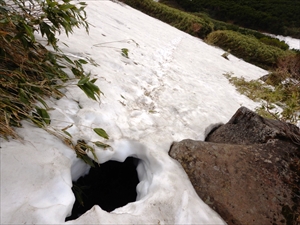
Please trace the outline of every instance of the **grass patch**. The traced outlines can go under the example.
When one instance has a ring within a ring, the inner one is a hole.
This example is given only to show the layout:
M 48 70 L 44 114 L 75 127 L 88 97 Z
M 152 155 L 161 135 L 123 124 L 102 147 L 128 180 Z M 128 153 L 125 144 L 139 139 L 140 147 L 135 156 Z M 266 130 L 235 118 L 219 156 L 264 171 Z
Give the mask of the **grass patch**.
M 300 79 L 292 78 L 292 75 L 286 72 L 284 78 L 281 71 L 277 70 L 277 72 L 271 73 L 262 80 L 255 80 L 247 81 L 243 78 L 238 78 L 233 76 L 229 74 L 224 74 L 228 79 L 237 89 L 240 93 L 245 95 L 254 101 L 259 102 L 262 100 L 264 100 L 260 107 L 256 109 L 257 113 L 262 116 L 275 119 L 274 118 L 294 123 L 298 122 L 300 119 Z M 276 110 L 276 106 L 279 106 L 282 110 L 282 112 Z

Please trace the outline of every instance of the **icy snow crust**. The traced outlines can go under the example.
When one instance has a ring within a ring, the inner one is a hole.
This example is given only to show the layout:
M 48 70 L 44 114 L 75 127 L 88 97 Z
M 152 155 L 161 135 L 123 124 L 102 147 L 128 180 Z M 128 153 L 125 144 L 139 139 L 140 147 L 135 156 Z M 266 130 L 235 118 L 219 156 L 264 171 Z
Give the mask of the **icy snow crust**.
M 232 56 L 227 60 L 222 57 L 223 51 L 208 45 L 202 41 L 148 16 L 127 6 L 109 1 L 89 1 L 87 11 L 91 25 L 89 36 L 83 30 L 77 30 L 69 39 L 61 35 L 60 40 L 69 45 L 69 49 L 62 45 L 63 50 L 76 57 L 91 57 L 99 64 L 98 68 L 88 64 L 85 69 L 98 78 L 96 83 L 104 94 L 100 103 L 90 100 L 74 85 L 68 85 L 66 96 L 59 100 L 48 100 L 49 105 L 53 108 L 50 112 L 52 120 L 51 126 L 57 129 L 61 129 L 73 124 L 68 130 L 74 140 L 83 139 L 91 145 L 93 141 L 102 140 L 92 129 L 98 127 L 104 128 L 111 137 L 107 143 L 113 147 L 104 150 L 95 146 L 97 156 L 101 163 L 110 160 L 123 161 L 131 155 L 141 160 L 137 169 L 140 181 L 137 187 L 138 200 L 108 214 L 97 205 L 76 220 L 67 222 L 67 224 L 224 224 L 223 220 L 211 209 L 198 197 L 181 165 L 167 155 L 172 142 L 187 138 L 204 140 L 206 128 L 216 123 L 225 123 L 241 105 L 254 109 L 258 105 L 249 99 L 239 94 L 222 74 L 228 73 L 248 79 L 255 79 L 267 74 L 267 72 Z M 71 190 L 72 182 L 88 172 L 89 167 L 76 158 L 74 152 L 55 137 L 24 121 L 24 128 L 17 130 L 23 141 L 13 140 L 8 141 L 1 140 L 1 224 L 62 224 L 71 211 L 75 198 Z M 129 58 L 122 56 L 122 48 L 128 48 Z

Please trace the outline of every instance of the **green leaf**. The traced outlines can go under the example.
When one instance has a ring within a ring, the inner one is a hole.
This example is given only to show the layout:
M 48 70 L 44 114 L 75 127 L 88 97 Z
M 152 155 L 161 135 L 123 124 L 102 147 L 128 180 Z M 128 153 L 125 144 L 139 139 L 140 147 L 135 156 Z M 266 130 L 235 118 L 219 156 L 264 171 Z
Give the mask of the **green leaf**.
M 87 155 L 80 155 L 79 158 L 81 158 L 84 162 L 92 167 L 96 167 L 95 166 L 92 159 Z
M 97 147 L 104 148 L 104 149 L 108 147 L 110 147 L 110 145 L 104 143 L 99 141 L 95 141 L 97 142 L 93 142 Z
M 91 83 L 95 83 L 97 80 L 97 78 L 95 78 L 90 81 Z
M 37 107 L 36 106 L 36 111 L 37 113 L 46 124 L 49 125 L 51 121 L 50 118 L 49 114 L 48 113 L 45 109 Z
M 87 82 L 89 81 L 89 77 L 82 77 L 78 82 L 77 86 L 78 85 L 83 85 Z
M 128 54 L 129 50 L 127 48 L 123 48 L 121 49 L 122 53 L 122 57 L 123 56 L 127 58 L 129 58 Z
M 45 101 L 41 98 L 38 98 L 38 101 L 40 101 L 46 109 L 49 109 L 49 107 Z
M 65 55 L 61 56 L 69 63 L 74 65 L 74 63 L 70 58 Z
M 81 59 L 77 60 L 82 64 L 86 64 L 89 63 L 85 60 Z
M 48 0 L 47 3 L 49 7 L 53 7 L 57 5 L 57 2 L 53 1 L 50 1 Z
M 95 133 L 99 135 L 101 137 L 106 138 L 104 139 L 109 139 L 109 137 L 105 130 L 104 130 L 101 128 L 95 128 L 93 129 Z
M 89 81 L 86 83 L 86 84 L 89 89 L 90 89 L 98 95 L 100 95 L 100 90 L 98 86 Z
M 85 93 L 88 97 L 96 101 L 97 100 L 95 96 L 93 91 L 86 85 L 79 85 L 79 86 Z
M 28 101 L 29 97 L 23 89 L 20 89 L 19 92 L 19 97 L 21 102 L 27 104 L 29 104 L 29 99 Z
M 72 135 L 68 132 L 66 130 L 62 130 L 65 134 L 72 138 Z
M 68 11 L 66 10 L 70 9 L 74 8 L 74 5 L 70 4 L 66 4 L 59 6 L 60 10 Z
M 89 152 L 90 151 L 91 151 L 95 161 L 98 163 L 99 163 L 99 161 L 95 152 L 95 149 L 92 147 L 86 144 L 85 146 Z
M 75 195 L 76 200 L 83 206 L 84 206 L 83 198 L 83 194 L 84 194 L 82 189 L 78 186 L 74 184 L 73 185 L 72 189 Z
M 33 28 L 24 23 L 23 25 L 25 29 L 27 34 L 31 39 L 31 40 L 35 40 L 33 32 Z
M 88 97 L 92 99 L 97 101 L 97 98 L 99 98 L 101 93 L 102 93 L 99 88 L 99 87 L 94 84 L 93 82 L 97 81 L 94 79 L 90 81 L 90 77 L 88 76 L 84 76 L 79 80 L 77 85 L 85 92 Z
M 73 73 L 77 78 L 82 76 L 82 72 L 76 68 L 74 67 L 73 66 L 71 70 Z
M 7 18 L 3 18 L 5 19 L 0 20 L 0 23 L 7 23 L 9 20 Z
M 72 127 L 74 125 L 72 124 L 68 126 L 62 129 L 61 129 L 64 133 L 70 137 L 72 137 L 70 133 L 66 131 L 68 129 Z

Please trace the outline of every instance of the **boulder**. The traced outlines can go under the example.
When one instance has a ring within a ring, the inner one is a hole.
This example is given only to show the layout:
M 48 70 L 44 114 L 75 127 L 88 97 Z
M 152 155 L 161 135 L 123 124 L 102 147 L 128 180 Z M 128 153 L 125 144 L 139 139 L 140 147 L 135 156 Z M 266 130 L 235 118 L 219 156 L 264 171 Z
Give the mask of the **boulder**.
M 208 134 L 205 141 L 218 143 L 237 144 L 249 145 L 250 144 L 260 144 L 267 143 L 274 140 L 287 140 L 287 142 L 293 142 L 297 145 L 297 138 L 300 145 L 300 135 L 299 128 L 292 124 L 282 122 L 278 120 L 268 119 L 262 117 L 250 110 L 245 107 L 240 107 L 237 111 L 229 121 L 228 123 L 219 127 Z
M 299 140 L 300 134 L 299 127 L 279 121 L 264 118 L 242 106 L 235 114 L 228 123 L 217 128 L 208 134 L 206 141 L 184 140 L 180 142 L 174 142 L 170 148 L 169 155 L 180 163 L 188 175 L 198 195 L 210 206 L 230 225 L 262 224 L 266 225 L 283 224 L 293 225 L 300 224 L 300 157 Z

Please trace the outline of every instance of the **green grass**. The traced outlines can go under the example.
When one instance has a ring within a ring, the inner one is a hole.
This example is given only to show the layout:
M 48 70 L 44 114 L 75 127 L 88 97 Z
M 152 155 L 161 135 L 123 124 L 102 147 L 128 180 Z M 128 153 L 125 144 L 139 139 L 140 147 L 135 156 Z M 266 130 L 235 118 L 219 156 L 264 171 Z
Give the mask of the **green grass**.
M 263 101 L 260 108 L 259 106 L 256 111 L 262 116 L 275 119 L 279 119 L 293 123 L 294 123 L 300 120 L 300 89 L 297 84 L 280 82 L 275 85 L 270 81 L 273 79 L 272 76 L 277 76 L 273 74 L 270 74 L 265 82 L 259 80 L 255 80 L 247 81 L 243 78 L 234 77 L 229 74 L 224 74 L 228 79 L 237 89 L 240 93 L 245 95 L 254 101 L 259 102 Z M 276 111 L 276 106 L 279 106 L 282 110 L 282 112 Z

